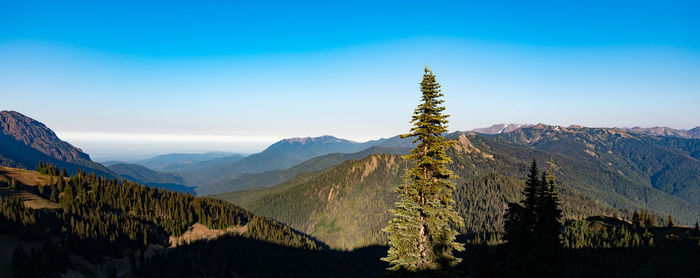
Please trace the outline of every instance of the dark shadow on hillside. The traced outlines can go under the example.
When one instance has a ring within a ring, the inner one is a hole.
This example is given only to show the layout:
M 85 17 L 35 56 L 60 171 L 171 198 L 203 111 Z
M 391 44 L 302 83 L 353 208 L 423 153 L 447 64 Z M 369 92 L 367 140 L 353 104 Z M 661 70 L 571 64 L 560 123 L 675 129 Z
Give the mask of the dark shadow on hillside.
M 145 277 L 235 277 L 239 276 L 248 277 L 372 277 L 382 274 L 388 265 L 379 259 L 386 254 L 387 247 L 381 246 L 373 246 L 361 248 L 351 251 L 321 250 L 312 250 L 287 247 L 271 243 L 238 236 L 225 236 L 209 241 L 201 241 L 186 245 L 155 256 L 147 261 L 141 271 L 141 275 Z
M 660 247 L 646 248 L 642 247 L 632 248 L 616 248 L 591 250 L 587 249 L 566 250 L 567 266 L 567 277 L 700 277 L 700 247 L 696 246 L 676 247 Z
M 564 253 L 566 277 L 597 278 L 618 277 L 700 277 L 700 246 L 686 245 L 684 246 L 673 246 L 618 248 L 584 249 L 565 249 Z M 467 246 L 467 251 L 462 254 L 463 262 L 458 267 L 462 274 L 471 277 L 525 277 L 517 273 L 510 273 L 507 267 L 513 263 L 507 259 L 507 251 L 503 245 L 497 246 Z

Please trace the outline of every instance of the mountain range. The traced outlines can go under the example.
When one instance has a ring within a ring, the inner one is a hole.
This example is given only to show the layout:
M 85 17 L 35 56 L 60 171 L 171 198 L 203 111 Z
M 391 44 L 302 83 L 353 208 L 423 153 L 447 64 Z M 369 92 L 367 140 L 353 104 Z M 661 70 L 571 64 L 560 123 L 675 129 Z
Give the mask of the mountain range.
M 694 129 L 685 131 L 662 128 L 641 129 L 599 128 L 549 126 L 544 124 L 530 125 L 502 124 L 469 132 L 458 132 L 447 135 L 458 142 L 451 153 L 455 162 L 453 170 L 463 177 L 487 177 L 517 187 L 527 164 L 535 157 L 541 164 L 552 158 L 567 197 L 596 200 L 600 210 L 613 208 L 624 212 L 647 207 L 660 215 L 671 213 L 681 221 L 691 223 L 699 218 L 700 208 L 700 140 L 692 138 Z M 201 195 L 214 194 L 221 199 L 243 201 L 253 209 L 277 219 L 274 214 L 268 214 L 258 202 L 275 194 L 282 194 L 303 188 L 310 189 L 309 183 L 327 187 L 340 186 L 335 192 L 345 187 L 357 186 L 358 182 L 345 182 L 332 185 L 316 180 L 332 171 L 341 177 L 327 177 L 328 180 L 350 175 L 338 169 L 372 156 L 379 162 L 390 158 L 396 161 L 412 147 L 411 140 L 394 137 L 360 143 L 329 136 L 285 139 L 276 143 L 259 153 L 246 156 L 229 153 L 211 153 L 198 155 L 182 154 L 166 155 L 138 161 L 160 171 L 133 163 L 114 164 L 108 168 L 90 160 L 87 154 L 58 138 L 53 131 L 41 123 L 14 111 L 1 111 L 0 157 L 3 165 L 31 169 L 40 161 L 49 162 L 73 172 L 79 168 L 109 177 L 122 177 L 149 185 L 196 193 Z M 388 170 L 395 174 L 385 180 L 399 181 L 401 163 L 389 163 Z M 396 185 L 386 181 L 381 189 L 387 192 Z M 313 234 L 308 224 L 293 227 Z M 501 198 L 501 202 L 519 197 L 514 193 Z M 315 200 L 311 197 L 303 201 L 289 198 L 297 204 Z M 328 196 L 317 192 L 308 196 L 325 196 L 326 201 L 333 200 Z M 491 226 L 499 226 L 499 220 L 494 216 Z M 359 178 L 363 183 L 367 177 Z
M 637 133 L 651 135 L 672 137 L 691 138 L 700 139 L 700 126 L 693 128 L 688 130 L 678 129 L 674 129 L 666 127 L 640 128 L 642 127 L 625 128 L 632 132 Z
M 261 152 L 231 161 L 224 161 L 228 158 L 205 161 L 200 163 L 209 163 L 208 167 L 193 167 L 186 170 L 173 172 L 181 176 L 187 185 L 198 185 L 197 194 L 215 194 L 230 191 L 230 189 L 226 188 L 227 184 L 235 184 L 231 188 L 243 189 L 247 186 L 234 186 L 242 179 L 247 177 L 238 178 L 243 174 L 257 174 L 270 171 L 287 169 L 312 158 L 333 153 L 353 153 L 361 151 L 373 146 L 400 147 L 411 143 L 395 138 L 383 139 L 361 143 L 329 136 L 320 136 L 322 137 L 292 138 L 282 140 L 270 146 Z
M 675 137 L 652 136 L 620 129 L 547 126 L 539 124 L 528 127 L 521 127 L 506 133 L 487 134 L 457 132 L 447 136 L 457 142 L 448 153 L 454 162 L 450 167 L 459 177 L 455 194 L 460 215 L 465 219 L 465 229 L 460 232 L 489 239 L 494 234 L 498 234 L 503 226 L 502 218 L 506 203 L 519 199 L 527 167 L 534 158 L 543 166 L 551 159 L 562 197 L 566 217 L 576 219 L 584 216 L 603 213 L 629 215 L 633 210 L 649 209 L 663 218 L 671 213 L 680 223 L 691 224 L 700 219 L 700 166 L 699 156 L 700 140 Z M 260 214 L 271 217 L 318 238 L 335 248 L 355 248 L 385 241 L 381 231 L 390 217 L 389 210 L 397 199 L 392 189 L 400 183 L 407 164 L 398 155 L 374 154 L 359 160 L 349 160 L 335 166 L 310 173 L 302 173 L 278 185 L 260 189 L 239 191 L 214 196 L 238 204 Z
M 227 152 L 208 152 L 206 153 L 178 153 L 159 155 L 151 158 L 134 161 L 133 164 L 137 164 L 155 171 L 172 172 L 186 170 L 189 168 L 200 168 L 202 162 L 225 158 L 229 161 L 234 161 L 245 157 L 245 155 Z
M 379 273 L 384 267 L 377 259 L 385 254 L 386 234 L 381 230 L 387 225 L 397 198 L 394 189 L 401 183 L 410 163 L 401 157 L 415 147 L 411 139 L 398 136 L 360 143 L 329 136 L 285 139 L 256 154 L 245 156 L 233 153 L 170 154 L 130 163 L 116 163 L 106 167 L 93 161 L 81 150 L 61 140 L 46 125 L 13 111 L 1 111 L 0 162 L 6 166 L 34 169 L 39 161 L 49 162 L 72 173 L 80 169 L 110 178 L 117 177 L 168 190 L 148 189 L 133 182 L 102 179 L 80 173 L 64 182 L 72 185 L 60 187 L 54 177 L 34 171 L 2 168 L 0 196 L 25 196 L 26 209 L 17 215 L 41 214 L 45 217 L 55 214 L 57 220 L 47 221 L 64 227 L 52 228 L 52 233 L 83 233 L 82 227 L 109 216 L 112 224 L 130 220 L 128 227 L 152 234 L 136 241 L 162 241 L 166 235 L 179 240 L 210 238 L 156 256 L 140 270 L 150 274 L 159 269 L 174 269 L 173 274 L 196 257 L 211 262 L 233 255 L 235 268 L 251 275 L 276 271 L 260 265 L 259 261 L 273 261 L 287 272 L 296 268 L 299 277 L 332 272 L 339 267 L 351 265 L 354 271 L 369 263 L 373 270 L 360 273 Z M 665 224 L 667 216 L 672 215 L 676 225 L 691 225 L 700 219 L 700 141 L 693 130 L 676 130 L 665 128 L 596 128 L 569 126 L 499 124 L 488 128 L 444 134 L 455 143 L 446 152 L 453 162 L 448 167 L 457 175 L 455 195 L 457 213 L 464 219 L 464 226 L 459 229 L 460 240 L 472 244 L 501 244 L 506 203 L 522 200 L 523 181 L 533 160 L 555 175 L 566 228 L 573 234 L 578 234 L 581 223 L 599 226 L 601 221 L 589 221 L 593 215 L 609 215 L 615 226 L 626 227 L 633 211 L 648 210 Z M 691 228 L 653 228 L 654 241 L 676 244 L 674 238 L 698 239 L 689 235 Z M 70 205 L 65 197 L 70 192 L 84 209 L 73 210 L 92 220 L 76 226 L 61 215 Z M 115 253 L 132 252 L 133 238 L 125 245 L 110 245 Z M 236 236 L 224 236 L 217 221 L 237 223 L 229 228 Z M 568 239 L 577 244 L 591 244 L 585 235 Z M 102 194 L 98 206 L 90 203 L 95 194 Z M 231 260 L 225 261 L 216 267 L 225 272 Z M 301 263 L 286 264 L 287 257 L 293 257 Z M 309 268 L 322 260 L 327 267 Z M 209 195 L 197 197 L 173 191 Z M 92 269 L 104 268 L 99 262 L 93 262 Z M 624 231 L 611 227 L 608 234 Z M 90 247 L 94 242 L 75 241 Z M 162 214 L 162 208 L 170 209 L 170 213 Z M 196 265 L 207 270 L 208 264 Z M 12 245 L 23 246 L 18 240 Z

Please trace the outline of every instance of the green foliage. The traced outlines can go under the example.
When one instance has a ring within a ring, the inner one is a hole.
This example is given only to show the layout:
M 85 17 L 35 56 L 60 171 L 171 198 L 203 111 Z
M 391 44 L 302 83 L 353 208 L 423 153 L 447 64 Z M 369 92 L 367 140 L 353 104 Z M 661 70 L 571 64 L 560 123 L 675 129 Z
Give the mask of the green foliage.
M 453 255 L 453 251 L 460 251 L 464 249 L 462 244 L 456 242 L 455 238 L 458 233 L 453 227 L 461 227 L 464 221 L 457 213 L 453 196 L 455 185 L 453 181 L 456 177 L 445 165 L 452 163 L 445 150 L 454 142 L 446 139 L 443 135 L 447 130 L 447 116 L 442 113 L 445 109 L 441 104 L 445 101 L 440 99 L 443 95 L 433 73 L 426 66 L 424 77 L 421 83 L 422 101 L 415 110 L 412 119 L 413 126 L 409 133 L 400 137 L 415 137 L 413 142 L 418 144 L 405 159 L 410 160 L 414 166 L 407 171 L 405 182 L 395 190 L 400 196 L 395 208 L 391 211 L 394 216 L 385 230 L 389 235 L 389 247 L 388 256 L 382 259 L 392 264 L 391 270 L 406 270 L 410 271 L 443 268 L 456 265 L 462 260 Z
M 41 161 L 39 161 L 38 168 L 37 166 L 36 171 L 42 174 L 53 176 L 58 176 L 60 172 L 59 171 L 58 167 L 50 163 L 45 163 Z M 65 168 L 61 171 L 65 173 Z
M 337 166 L 317 172 L 299 175 L 280 185 L 240 195 L 253 197 L 251 202 L 243 201 L 243 206 L 258 214 L 270 217 L 317 238 L 334 248 L 350 249 L 375 244 L 387 244 L 387 234 L 380 231 L 392 217 L 390 211 L 399 197 L 391 190 L 402 183 L 401 176 L 411 165 L 396 155 L 372 155 L 358 161 L 347 161 Z M 446 151 L 453 162 L 448 168 L 460 176 L 455 182 L 454 197 L 456 201 L 455 208 L 464 220 L 464 226 L 457 231 L 466 235 L 469 242 L 496 244 L 501 240 L 505 210 L 508 202 L 514 202 L 522 198 L 523 182 L 520 177 L 526 174 L 528 160 L 521 160 L 500 148 L 500 144 L 483 137 L 454 134 L 450 139 L 469 140 L 477 147 L 483 150 L 494 150 L 495 160 L 476 152 L 464 153 L 453 147 Z M 579 219 L 589 215 L 602 214 L 612 214 L 613 210 L 565 184 L 558 186 L 564 217 L 570 219 Z M 334 221 L 340 232 L 330 233 L 328 229 L 316 227 L 320 222 L 329 223 Z M 565 173 L 558 172 L 558 177 L 569 172 L 568 167 Z
M 258 174 L 244 174 L 232 180 L 226 181 L 227 187 L 231 189 L 246 189 L 210 196 L 220 199 L 245 207 L 249 204 L 259 199 L 264 195 L 281 192 L 298 184 L 308 182 L 315 177 L 321 174 L 325 170 L 349 160 L 358 160 L 373 154 L 385 153 L 390 154 L 405 154 L 409 152 L 411 148 L 389 147 L 374 146 L 360 152 L 354 153 L 335 153 L 313 158 L 288 169 L 270 171 Z
M 700 140 L 694 139 L 671 138 L 641 135 L 618 129 L 602 128 L 569 128 L 541 125 L 496 135 L 484 135 L 502 143 L 525 146 L 537 152 L 548 153 L 565 172 L 557 173 L 560 180 L 569 186 L 599 201 L 620 209 L 631 211 L 645 208 L 660 215 L 673 214 L 677 222 L 692 224 L 700 214 L 700 171 L 700 162 L 697 158 L 700 147 Z M 523 154 L 514 153 L 515 157 Z
M 566 253 L 567 267 L 567 276 L 576 277 L 694 277 L 700 272 L 700 264 L 695 263 L 700 261 L 700 246 L 696 245 L 700 237 L 700 233 L 690 228 L 676 227 L 637 227 L 624 220 L 601 216 L 595 216 L 583 220 L 571 221 L 566 224 L 562 237 L 565 245 L 568 249 Z
M 562 235 L 563 241 L 565 247 L 574 249 L 585 248 L 627 248 L 649 246 L 653 245 L 653 241 L 647 229 L 637 228 L 624 222 L 608 218 L 592 218 L 589 220 L 572 221 L 567 224 Z
M 658 224 L 658 218 L 656 215 L 652 215 L 647 209 L 642 209 L 639 213 L 635 210 L 632 215 L 632 223 L 635 227 L 642 228 L 656 227 Z
M 44 197 L 54 199 L 58 195 L 60 209 L 36 210 L 25 207 L 20 197 L 0 197 L 0 233 L 13 233 L 26 240 L 45 240 L 51 238 L 61 239 L 59 243 L 67 252 L 82 255 L 89 260 L 99 260 L 100 255 L 120 256 L 125 249 L 144 249 L 150 244 L 169 245 L 167 236 L 177 236 L 183 234 L 193 223 L 201 223 L 213 229 L 220 229 L 246 225 L 245 232 L 241 236 L 255 240 L 304 249 L 314 249 L 323 248 L 315 240 L 275 221 L 255 215 L 241 208 L 221 200 L 195 197 L 191 195 L 143 186 L 137 183 L 105 178 L 79 171 L 64 183 L 62 178 L 45 190 Z M 31 255 L 33 261 L 43 261 L 45 256 L 53 257 L 55 253 L 45 252 L 38 255 Z M 19 271 L 27 273 L 22 265 Z
M 302 174 L 278 186 L 265 189 L 271 192 L 246 206 L 257 214 L 273 218 L 305 233 L 311 234 L 333 248 L 350 249 L 386 241 L 386 234 L 380 231 L 392 217 L 387 211 L 392 208 L 396 197 L 390 187 L 400 183 L 399 171 L 406 169 L 407 163 L 395 155 L 372 155 L 359 161 L 347 161 L 336 167 L 311 174 Z

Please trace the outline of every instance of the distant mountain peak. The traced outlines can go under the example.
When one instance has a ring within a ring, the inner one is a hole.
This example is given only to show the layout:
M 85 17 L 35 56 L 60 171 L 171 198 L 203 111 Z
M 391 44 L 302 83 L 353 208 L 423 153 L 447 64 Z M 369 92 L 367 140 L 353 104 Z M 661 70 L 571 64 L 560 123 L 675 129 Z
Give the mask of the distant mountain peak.
M 500 123 L 502 124 L 495 124 L 489 127 L 483 128 L 478 128 L 471 130 L 474 132 L 484 134 L 498 134 L 511 132 L 518 129 L 526 127 L 531 127 L 534 125 L 530 124 L 506 124 Z
M 54 163 L 58 168 L 66 168 L 70 174 L 80 168 L 87 171 L 91 171 L 108 176 L 113 176 L 111 172 L 101 164 L 91 161 L 90 157 L 80 149 L 58 138 L 54 132 L 42 123 L 20 113 L 15 111 L 0 111 L 0 164 L 13 167 L 32 169 L 38 165 L 39 161 Z
M 42 123 L 15 111 L 0 111 L 0 127 L 4 136 L 7 136 L 46 155 L 59 160 L 70 162 L 84 160 L 90 160 L 89 156 L 81 150 L 64 141 L 60 140 L 54 132 Z
M 330 135 L 322 135 L 324 136 L 314 137 L 297 137 L 289 138 L 281 140 L 281 142 L 288 143 L 298 143 L 303 145 L 304 144 L 312 142 L 324 143 L 343 142 L 351 142 L 353 141 L 338 138 Z
M 700 139 L 700 126 L 690 129 L 686 130 L 682 129 L 675 129 L 667 127 L 657 127 L 645 128 L 637 126 L 630 128 L 621 128 L 630 132 L 648 135 L 659 136 L 671 137 L 688 138 Z

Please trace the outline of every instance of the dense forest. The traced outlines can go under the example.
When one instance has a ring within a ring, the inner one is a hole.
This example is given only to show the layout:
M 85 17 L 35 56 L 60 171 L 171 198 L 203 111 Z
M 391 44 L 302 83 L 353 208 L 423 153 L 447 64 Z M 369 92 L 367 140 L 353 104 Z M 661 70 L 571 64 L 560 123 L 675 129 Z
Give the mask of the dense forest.
M 240 192 L 237 200 L 243 200 L 244 206 L 256 213 L 273 218 L 320 239 L 332 247 L 349 249 L 384 243 L 387 237 L 381 230 L 391 218 L 389 212 L 398 198 L 391 189 L 402 181 L 401 177 L 409 165 L 397 155 L 372 155 L 358 161 L 347 161 L 335 167 L 299 176 L 277 186 L 259 190 L 266 194 L 259 194 L 255 191 Z M 474 151 L 468 153 L 454 148 L 446 151 L 453 161 L 449 168 L 461 177 L 456 180 L 455 199 L 455 208 L 464 220 L 464 226 L 459 228 L 460 233 L 468 236 L 471 241 L 496 243 L 501 241 L 506 204 L 520 199 L 523 186 L 522 176 L 528 165 L 516 160 L 492 159 Z M 562 207 L 566 219 L 582 219 L 589 215 L 612 214 L 615 210 L 588 197 L 567 185 L 560 187 Z M 547 155 L 537 153 L 538 158 Z M 626 215 L 626 211 L 619 214 Z
M 560 196 L 552 189 L 545 195 L 540 182 L 533 182 L 540 187 L 535 189 L 533 194 L 528 194 L 528 185 L 517 187 L 523 190 L 509 207 L 521 206 L 520 217 L 531 211 L 532 223 L 525 229 L 506 228 L 510 235 L 499 241 L 480 242 L 473 240 L 473 236 L 464 233 L 457 238 L 459 242 L 465 243 L 466 250 L 455 254 L 462 262 L 448 271 L 427 271 L 414 273 L 409 276 L 504 277 L 523 277 L 522 264 L 518 268 L 518 263 L 537 263 L 540 259 L 548 263 L 540 269 L 557 271 L 541 273 L 533 277 L 657 277 L 665 275 L 676 277 L 697 277 L 700 271 L 700 230 L 697 226 L 690 228 L 670 225 L 668 219 L 663 226 L 658 217 L 645 211 L 635 212 L 633 222 L 614 216 L 594 216 L 558 222 L 557 209 L 542 210 L 546 205 L 539 196 L 559 196 L 550 199 L 555 205 Z M 318 250 L 306 250 L 278 246 L 238 237 L 223 237 L 216 240 L 197 242 L 147 260 L 142 272 L 150 277 L 170 277 L 179 273 L 207 277 L 273 277 L 277 276 L 294 277 L 361 277 L 384 276 L 392 273 L 385 270 L 389 265 L 378 260 L 387 253 L 387 246 L 369 246 L 348 251 Z M 515 213 L 510 209 L 502 216 L 507 223 L 513 223 Z M 260 264 L 246 264 L 244 258 L 252 257 Z M 532 204 L 528 210 L 527 195 L 534 195 Z M 541 254 L 534 257 L 522 254 Z M 520 247 L 513 246 L 518 242 L 524 246 Z
M 63 177 L 61 172 L 49 164 L 37 169 L 48 182 L 29 186 L 15 179 L 0 179 L 0 187 L 12 192 L 27 191 L 57 202 L 58 209 L 33 209 L 26 206 L 20 197 L 5 194 L 0 199 L 0 234 L 15 234 L 34 247 L 15 248 L 11 258 L 15 277 L 52 277 L 76 267 L 68 254 L 74 254 L 96 264 L 113 257 L 127 257 L 134 274 L 149 277 L 197 276 L 206 277 L 267 277 L 283 275 L 287 277 L 329 276 L 340 277 L 364 277 L 384 274 L 389 264 L 379 261 L 387 252 L 386 246 L 371 246 L 345 251 L 326 249 L 324 244 L 267 218 L 258 216 L 227 202 L 142 186 L 132 182 L 106 179 L 81 171 L 70 177 Z M 688 277 L 700 272 L 696 263 L 700 258 L 700 231 L 696 228 L 676 227 L 667 220 L 643 210 L 633 213 L 629 221 L 616 217 L 599 216 L 565 221 L 561 235 L 563 265 L 567 277 L 611 277 L 610 273 L 625 276 L 631 272 L 636 277 L 651 277 L 655 274 L 670 273 Z M 492 233 L 493 240 L 475 240 L 475 235 L 462 232 L 457 241 L 466 243 L 466 251 L 454 254 L 464 260 L 452 270 L 452 274 L 480 277 L 513 277 L 507 268 L 501 268 L 512 249 L 502 242 L 501 233 Z M 168 246 L 168 236 L 181 234 L 197 221 L 211 228 L 245 226 L 244 234 L 231 234 L 207 241 L 198 241 L 161 252 L 145 255 L 149 246 L 158 245 Z M 497 188 L 504 180 L 475 178 L 475 187 Z M 522 198 L 522 180 L 513 180 L 515 198 L 509 201 L 514 202 Z
M 59 209 L 33 209 L 25 206 L 19 196 L 0 197 L 0 233 L 19 234 L 21 241 L 45 241 L 46 248 L 30 250 L 17 249 L 15 256 L 16 260 L 24 262 L 16 264 L 18 277 L 36 270 L 26 260 L 33 260 L 37 263 L 62 252 L 81 255 L 88 260 L 98 260 L 103 255 L 118 257 L 123 255 L 124 250 L 144 250 L 151 244 L 169 246 L 168 237 L 182 235 L 193 223 L 201 223 L 212 229 L 223 229 L 229 227 L 246 227 L 239 236 L 253 240 L 264 241 L 279 245 L 311 250 L 323 247 L 319 242 L 272 220 L 255 215 L 239 207 L 223 201 L 147 187 L 125 180 L 108 179 L 81 171 L 70 177 L 64 177 L 64 171 L 57 171 L 54 165 L 42 163 L 37 172 L 58 175 L 50 177 L 53 183 L 28 186 L 14 179 L 1 182 L 0 187 L 7 187 L 11 190 L 29 190 L 45 198 L 58 203 Z M 60 265 L 55 269 L 65 269 L 67 265 Z

